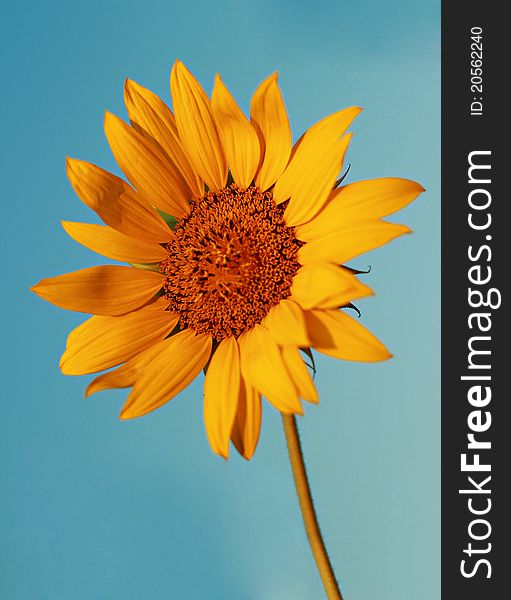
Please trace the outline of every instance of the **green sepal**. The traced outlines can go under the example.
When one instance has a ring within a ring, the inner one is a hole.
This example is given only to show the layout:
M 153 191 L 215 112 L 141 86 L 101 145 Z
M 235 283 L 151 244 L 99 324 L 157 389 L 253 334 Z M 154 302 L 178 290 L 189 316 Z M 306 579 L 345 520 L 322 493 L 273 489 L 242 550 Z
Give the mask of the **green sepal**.
M 148 263 L 144 264 L 140 263 L 127 263 L 134 267 L 143 270 L 158 272 L 160 271 L 159 267 L 159 263 Z
M 160 215 L 165 221 L 168 226 L 171 230 L 174 230 L 177 224 L 178 220 L 173 216 L 159 209 L 156 209 L 157 211 Z
M 315 376 L 317 371 L 316 370 L 315 360 L 310 347 L 301 347 L 300 350 L 310 359 L 311 363 L 312 364 L 310 364 L 305 361 L 305 363 L 311 370 L 313 374 L 313 379 Z

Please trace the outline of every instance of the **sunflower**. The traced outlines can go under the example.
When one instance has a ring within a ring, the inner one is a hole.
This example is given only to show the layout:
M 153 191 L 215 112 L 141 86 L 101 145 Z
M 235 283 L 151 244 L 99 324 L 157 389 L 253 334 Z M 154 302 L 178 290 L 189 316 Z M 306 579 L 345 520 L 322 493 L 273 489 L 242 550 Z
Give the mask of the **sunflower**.
M 326 117 L 307 130 L 294 145 L 287 113 L 275 73 L 261 83 L 252 97 L 249 120 L 217 74 L 211 99 L 180 60 L 172 68 L 170 83 L 174 112 L 153 92 L 127 79 L 124 94 L 130 125 L 108 112 L 105 117 L 105 133 L 116 161 L 130 183 L 84 160 L 67 159 L 67 174 L 79 198 L 99 215 L 105 225 L 63 222 L 64 230 L 75 240 L 97 253 L 129 265 L 92 267 L 40 281 L 32 290 L 58 307 L 94 315 L 71 332 L 59 366 L 65 375 L 84 375 L 113 369 L 96 377 L 87 388 L 86 396 L 104 389 L 132 388 L 120 415 L 123 420 L 145 415 L 172 399 L 204 371 L 204 423 L 212 451 L 227 458 L 230 440 L 244 458 L 251 459 L 259 439 L 263 395 L 281 414 L 303 414 L 301 400 L 318 403 L 318 393 L 304 359 L 313 349 L 338 359 L 369 362 L 384 360 L 392 356 L 383 344 L 342 308 L 373 293 L 345 263 L 410 231 L 406 226 L 381 220 L 406 205 L 424 190 L 419 184 L 402 178 L 383 178 L 340 185 L 338 180 L 352 133 L 345 133 L 362 109 L 352 106 Z

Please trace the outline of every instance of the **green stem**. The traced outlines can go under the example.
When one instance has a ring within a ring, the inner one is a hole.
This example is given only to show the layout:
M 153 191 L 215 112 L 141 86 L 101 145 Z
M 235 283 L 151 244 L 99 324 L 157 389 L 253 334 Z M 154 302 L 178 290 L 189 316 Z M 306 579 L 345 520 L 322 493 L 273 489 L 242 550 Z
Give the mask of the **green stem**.
M 296 490 L 308 539 L 328 600 L 343 600 L 321 533 L 317 519 L 307 475 L 295 416 L 282 414 L 283 423 L 291 466 L 295 483 Z

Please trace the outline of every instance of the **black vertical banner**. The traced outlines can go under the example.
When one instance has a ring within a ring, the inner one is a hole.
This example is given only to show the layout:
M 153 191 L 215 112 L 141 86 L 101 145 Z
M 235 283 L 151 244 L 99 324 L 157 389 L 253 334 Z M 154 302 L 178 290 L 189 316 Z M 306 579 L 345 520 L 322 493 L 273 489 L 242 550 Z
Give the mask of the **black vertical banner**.
M 442 599 L 485 600 L 511 598 L 511 574 L 508 513 L 510 509 L 511 470 L 507 458 L 511 459 L 511 424 L 508 416 L 511 397 L 506 376 L 511 373 L 511 345 L 507 340 L 511 333 L 508 310 L 511 249 L 511 193 L 504 181 L 511 171 L 511 152 L 503 147 L 504 137 L 510 138 L 508 87 L 511 31 L 504 15 L 504 2 L 443 1 L 442 12 Z

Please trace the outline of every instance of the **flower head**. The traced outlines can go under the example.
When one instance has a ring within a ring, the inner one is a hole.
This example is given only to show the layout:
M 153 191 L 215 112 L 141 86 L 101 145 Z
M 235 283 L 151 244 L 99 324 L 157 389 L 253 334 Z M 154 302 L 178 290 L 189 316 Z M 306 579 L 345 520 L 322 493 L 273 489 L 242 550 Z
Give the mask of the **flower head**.
M 336 358 L 358 361 L 381 361 L 391 355 L 378 339 L 341 308 L 372 293 L 344 263 L 409 231 L 407 227 L 381 220 L 409 203 L 424 189 L 415 182 L 398 178 L 368 180 L 338 187 L 337 182 L 352 134 L 345 133 L 361 109 L 354 106 L 332 114 L 311 127 L 293 146 L 290 125 L 275 73 L 258 87 L 251 101 L 249 121 L 218 75 L 211 98 L 179 60 L 170 74 L 174 114 L 158 96 L 132 81 L 125 81 L 125 100 L 131 126 L 107 112 L 104 129 L 115 158 L 130 183 L 87 162 L 68 158 L 67 174 L 78 196 L 101 217 L 106 225 L 62 222 L 69 236 L 94 251 L 129 265 L 93 267 L 40 281 L 33 289 L 39 296 L 60 307 L 94 315 L 70 333 L 60 365 L 64 374 L 79 375 L 113 369 L 94 378 L 85 395 L 106 389 L 132 387 L 120 418 L 139 417 L 167 403 L 204 370 L 204 419 L 210 445 L 215 452 L 227 458 L 230 439 L 245 458 L 251 459 L 259 438 L 262 395 L 282 414 L 303 414 L 301 401 L 318 402 L 317 390 L 300 351 L 313 349 Z

